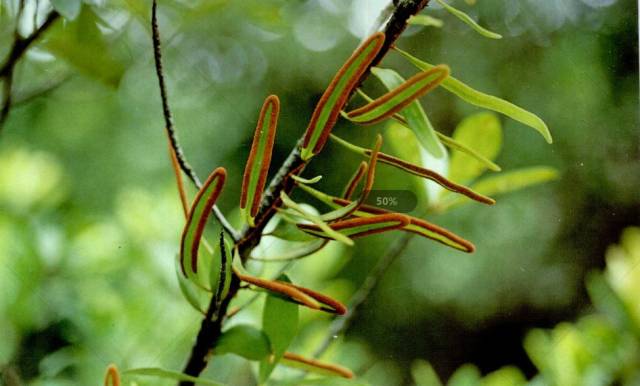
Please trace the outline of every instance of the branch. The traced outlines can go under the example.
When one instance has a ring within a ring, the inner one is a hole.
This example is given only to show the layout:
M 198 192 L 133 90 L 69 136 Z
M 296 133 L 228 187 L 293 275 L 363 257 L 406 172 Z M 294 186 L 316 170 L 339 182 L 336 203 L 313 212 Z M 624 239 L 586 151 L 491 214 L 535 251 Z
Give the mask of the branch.
M 264 228 L 280 203 L 280 191 L 290 192 L 294 186 L 291 176 L 300 174 L 307 164 L 301 159 L 299 150 L 302 139 L 301 137 L 271 181 L 264 195 L 256 221 L 256 227 L 250 228 L 245 226 L 236 244 L 241 258 L 244 262 L 249 257 L 252 250 L 259 244 Z M 390 49 L 407 25 L 409 18 L 420 11 L 428 4 L 429 0 L 399 0 L 384 29 L 385 42 L 378 55 L 358 82 L 354 90 L 368 77 L 371 68 L 381 61 Z M 190 357 L 183 372 L 192 376 L 198 376 L 206 367 L 211 351 L 221 334 L 222 318 L 218 317 L 212 322 L 207 316 L 203 321 Z M 234 276 L 230 291 L 219 308 L 213 296 L 206 315 L 225 315 L 230 301 L 235 295 L 239 288 L 239 280 Z M 193 386 L 194 382 L 182 381 L 179 386 Z M 400 248 L 395 254 L 399 255 L 406 245 Z M 375 286 L 376 278 L 369 291 Z M 396 256 L 390 258 L 389 265 Z M 382 271 L 386 270 L 385 266 Z
M 18 27 L 24 6 L 24 0 L 20 0 L 19 9 L 17 16 L 17 22 L 12 46 L 8 55 L 4 62 L 0 67 L 0 78 L 3 82 L 3 97 L 0 112 L 0 132 L 9 115 L 12 103 L 12 97 L 11 92 L 13 81 L 14 70 L 16 65 L 34 41 L 38 39 L 42 33 L 46 31 L 60 16 L 58 12 L 52 11 L 47 17 L 44 23 L 29 35 L 28 37 L 24 38 L 19 35 Z
M 334 319 L 330 326 L 329 331 L 318 348 L 314 353 L 313 358 L 320 358 L 335 339 L 334 337 L 342 334 L 346 331 L 354 317 L 357 310 L 364 303 L 393 262 L 405 251 L 409 243 L 416 234 L 410 233 L 406 233 L 398 239 L 393 244 L 378 261 L 366 278 L 361 286 L 352 297 L 347 307 L 347 313 Z
M 196 173 L 187 161 L 178 140 L 173 123 L 173 116 L 170 109 L 162 62 L 161 46 L 160 37 L 157 19 L 157 0 L 153 0 L 152 7 L 152 37 L 154 57 L 156 72 L 158 79 L 165 123 L 166 134 L 169 139 L 170 145 L 177 159 L 180 168 L 194 184 L 199 190 L 203 184 Z M 220 223 L 223 228 L 235 242 L 239 239 L 238 233 L 225 217 L 216 205 L 213 205 L 212 211 L 214 215 Z

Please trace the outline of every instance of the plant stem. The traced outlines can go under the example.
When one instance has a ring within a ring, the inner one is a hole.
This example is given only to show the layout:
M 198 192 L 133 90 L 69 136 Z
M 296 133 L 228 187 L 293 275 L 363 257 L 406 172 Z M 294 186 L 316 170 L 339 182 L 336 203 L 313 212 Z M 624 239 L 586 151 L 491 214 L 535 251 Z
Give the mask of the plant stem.
M 306 162 L 302 160 L 299 149 L 302 139 L 301 137 L 271 181 L 264 195 L 256 221 L 256 227 L 243 229 L 236 243 L 241 258 L 244 262 L 249 256 L 251 252 L 259 243 L 265 226 L 275 213 L 280 201 L 280 192 L 289 193 L 295 185 L 290 175 L 299 175 L 306 166 Z M 204 370 L 217 340 L 221 336 L 222 321 L 231 300 L 239 290 L 239 280 L 234 275 L 229 292 L 218 308 L 213 296 L 207 311 L 207 316 L 203 321 L 190 356 L 184 369 L 184 373 L 196 377 Z M 429 0 L 399 0 L 396 5 L 394 10 L 384 28 L 385 42 L 379 53 L 367 70 L 359 80 L 354 90 L 368 77 L 370 68 L 378 64 L 389 51 L 407 25 L 409 18 L 419 12 L 428 4 Z M 179 386 L 193 386 L 194 382 L 180 381 Z M 210 320 L 210 315 L 221 315 L 214 320 Z M 403 247 L 396 253 L 398 254 L 405 248 Z

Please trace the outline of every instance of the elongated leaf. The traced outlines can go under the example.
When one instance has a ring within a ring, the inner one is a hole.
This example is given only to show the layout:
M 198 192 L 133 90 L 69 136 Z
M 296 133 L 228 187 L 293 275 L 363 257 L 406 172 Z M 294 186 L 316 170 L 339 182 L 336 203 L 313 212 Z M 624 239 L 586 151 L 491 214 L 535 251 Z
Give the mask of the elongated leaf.
M 281 363 L 287 366 L 301 369 L 305 371 L 325 375 L 350 379 L 354 377 L 353 372 L 347 368 L 334 364 L 325 362 L 310 358 L 307 358 L 294 353 L 286 352 L 282 358 Z
M 266 334 L 262 331 L 250 325 L 236 325 L 223 333 L 214 349 L 214 354 L 225 354 L 230 353 L 238 355 L 250 360 L 263 360 L 272 354 L 270 341 Z
M 220 232 L 220 239 L 218 251 L 219 251 L 219 259 L 216 255 L 212 261 L 209 279 L 210 287 L 219 303 L 224 298 L 225 298 L 229 290 L 232 277 L 232 255 L 230 247 L 224 238 L 224 233 Z
M 437 134 L 442 143 L 448 147 L 463 153 L 473 158 L 477 161 L 483 164 L 487 169 L 497 172 L 502 170 L 500 166 L 493 162 L 471 147 L 467 146 L 464 144 L 455 140 L 455 139 L 438 132 Z
M 357 238 L 406 227 L 410 223 L 409 218 L 403 214 L 395 213 L 388 213 L 361 218 L 357 218 L 339 221 L 329 225 L 332 229 L 352 238 Z M 297 226 L 303 230 L 319 237 L 332 238 L 316 225 L 308 224 L 301 224 Z
M 296 212 L 290 215 L 288 211 L 280 211 L 276 214 L 278 222 L 273 230 L 265 234 L 267 236 L 272 236 L 283 240 L 295 242 L 304 242 L 313 241 L 315 238 L 299 230 L 296 225 L 300 217 Z
M 123 374 L 129 375 L 142 376 L 149 376 L 175 380 L 182 381 L 188 381 L 203 385 L 218 386 L 225 386 L 221 383 L 203 378 L 190 376 L 179 372 L 162 369 L 162 368 L 151 367 L 149 368 L 139 368 L 126 370 Z
M 469 188 L 451 181 L 439 174 L 429 169 L 424 168 L 390 155 L 383 153 L 379 153 L 378 157 L 379 161 L 400 169 L 408 173 L 424 178 L 428 179 L 437 183 L 446 189 L 466 196 L 476 201 L 490 205 L 496 204 L 494 200 Z M 365 156 L 370 156 L 371 150 L 354 145 L 332 134 L 331 138 L 353 152 Z
M 367 169 L 367 163 L 364 161 L 362 161 L 350 179 L 345 188 L 343 192 L 342 197 L 346 199 L 350 199 L 359 183 L 364 175 Z
M 202 288 L 199 288 L 191 279 L 184 276 L 181 272 L 180 266 L 177 258 L 176 260 L 176 274 L 180 290 L 182 294 L 189 304 L 197 311 L 202 314 L 205 314 L 205 294 Z
M 331 131 L 334 126 L 343 107 L 358 81 L 373 61 L 382 47 L 385 37 L 383 33 L 378 32 L 369 37 L 352 55 L 340 69 L 331 82 L 317 104 L 305 133 L 301 150 L 301 156 L 303 160 L 308 160 L 314 155 L 320 152 L 327 140 Z
M 263 192 L 270 165 L 278 120 L 280 105 L 278 97 L 274 95 L 270 95 L 265 101 L 260 112 L 258 123 L 255 131 L 252 145 L 245 168 L 243 179 L 240 202 L 240 207 L 246 220 L 250 226 L 255 226 L 254 221 L 255 217 L 258 213 Z
M 500 98 L 476 90 L 465 84 L 452 76 L 450 76 L 441 83 L 442 87 L 451 92 L 470 104 L 498 112 L 535 129 L 543 136 L 548 143 L 552 143 L 552 139 L 550 131 L 544 121 L 536 115 L 522 108 Z M 396 47 L 394 48 L 411 62 L 415 66 L 423 70 L 427 70 L 436 67 L 423 61 Z
M 351 246 L 353 245 L 353 241 L 347 237 L 339 233 L 334 231 L 319 217 L 307 212 L 296 203 L 288 197 L 283 190 L 280 195 L 284 205 L 296 211 L 300 216 L 316 225 L 317 226 L 329 235 L 330 235 L 333 240 L 340 241 Z
M 121 385 L 119 372 L 114 364 L 110 364 L 107 368 L 107 369 L 104 380 L 104 386 L 119 386 Z
M 411 373 L 414 380 L 416 386 L 442 386 L 442 383 L 440 379 L 437 374 L 429 363 L 423 360 L 417 360 L 412 363 L 411 369 Z
M 430 26 L 440 28 L 444 25 L 444 22 L 440 19 L 427 15 L 414 15 L 408 20 L 409 24 L 414 25 Z
M 470 116 L 461 121 L 454 132 L 453 138 L 459 143 L 474 147 L 475 150 L 481 154 L 487 159 L 492 160 L 496 158 L 500 151 L 502 146 L 502 128 L 499 120 L 497 116 L 490 112 L 482 112 Z M 486 164 L 479 162 L 465 153 L 455 152 L 451 158 L 449 172 L 449 178 L 464 183 L 470 182 L 483 173 L 486 168 Z
M 481 35 L 488 38 L 495 39 L 500 39 L 503 37 L 499 34 L 491 31 L 481 26 L 476 22 L 468 15 L 462 11 L 455 8 L 442 0 L 435 0 L 440 4 L 450 13 L 455 16 Z
M 252 256 L 251 259 L 267 262 L 278 262 L 295 260 L 303 258 L 311 255 L 320 250 L 327 245 L 328 241 L 326 240 L 319 240 L 313 237 L 313 241 L 305 242 L 301 246 L 297 247 L 293 247 L 287 250 L 287 252 L 280 254 L 276 256 L 270 256 L 256 257 Z M 299 230 L 297 231 L 301 233 L 305 233 Z
M 402 114 L 407 123 L 409 128 L 413 131 L 424 149 L 436 158 L 442 158 L 445 154 L 444 149 L 438 138 L 436 131 L 427 116 L 419 101 L 416 100 L 409 104 L 402 110 Z M 398 87 L 406 81 L 396 72 L 389 69 L 373 68 L 372 73 L 390 90 Z
M 291 177 L 293 180 L 299 183 L 310 184 L 314 184 L 320 181 L 323 178 L 320 175 L 310 179 L 303 178 L 292 174 Z
M 261 383 L 265 382 L 277 364 L 296 335 L 298 327 L 298 306 L 272 295 L 268 295 L 265 302 L 262 320 L 263 330 L 270 340 L 272 355 L 268 358 L 260 361 L 259 378 Z
M 514 191 L 545 182 L 557 179 L 558 173 L 555 169 L 548 167 L 541 166 L 537 167 L 526 168 L 504 173 L 494 176 L 483 178 L 471 187 L 479 192 L 494 195 L 502 194 Z M 465 203 L 465 200 L 457 197 L 443 202 L 440 209 L 448 209 Z
M 353 122 L 361 124 L 371 124 L 379 122 L 392 116 L 423 95 L 432 90 L 444 81 L 449 76 L 449 68 L 444 65 L 439 65 L 417 74 L 410 78 L 400 85 L 387 93 L 362 107 L 356 109 L 346 113 L 346 117 Z
M 181 237 L 180 260 L 182 272 L 186 276 L 197 273 L 198 252 L 203 231 L 210 214 L 211 210 L 223 188 L 226 177 L 226 170 L 223 168 L 217 168 L 209 176 L 196 196 L 192 205 Z
M 470 253 L 474 251 L 475 247 L 472 243 L 445 229 L 427 221 L 410 216 L 405 216 L 410 220 L 409 224 L 404 226 L 402 230 L 414 233 L 459 250 Z M 340 198 L 331 196 L 307 186 L 301 186 L 302 189 L 326 204 L 331 207 L 338 207 L 350 205 L 351 201 Z M 362 205 L 353 215 L 363 218 L 392 213 L 387 210 L 367 205 Z

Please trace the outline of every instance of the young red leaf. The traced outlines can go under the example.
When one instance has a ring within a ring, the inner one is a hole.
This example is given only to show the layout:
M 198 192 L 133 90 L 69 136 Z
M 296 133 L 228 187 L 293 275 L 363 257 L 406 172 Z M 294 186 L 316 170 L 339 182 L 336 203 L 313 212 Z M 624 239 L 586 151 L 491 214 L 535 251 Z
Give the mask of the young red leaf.
M 342 197 L 346 199 L 350 199 L 357 186 L 366 172 L 368 166 L 366 162 L 362 161 L 345 187 L 343 192 Z
M 445 80 L 449 75 L 449 68 L 444 65 L 439 65 L 415 75 L 407 80 L 399 86 L 364 106 L 351 111 L 346 114 L 347 118 L 352 121 L 361 124 L 371 124 L 379 122 L 392 116 L 421 96 L 432 90 Z
M 289 352 L 285 352 L 283 357 L 281 363 L 287 366 L 298 368 L 308 371 L 326 375 L 338 376 L 349 379 L 353 378 L 354 376 L 353 372 L 348 368 L 338 365 L 321 361 L 315 359 L 303 357 L 301 355 Z
M 308 160 L 314 155 L 320 152 L 327 140 L 331 131 L 334 126 L 341 111 L 359 80 L 371 64 L 382 47 L 385 37 L 383 33 L 377 32 L 370 37 L 351 55 L 332 80 L 317 104 L 305 133 L 301 149 L 301 156 L 303 160 Z
M 382 214 L 365 217 L 358 217 L 331 223 L 330 226 L 333 230 L 352 238 L 356 238 L 389 231 L 405 227 L 409 225 L 410 221 L 408 216 L 397 213 L 386 213 Z M 317 226 L 312 224 L 299 224 L 298 227 L 306 232 L 313 234 L 319 237 L 330 238 L 324 231 Z
M 110 364 L 107 368 L 107 369 L 104 380 L 104 386 L 119 386 L 121 385 L 119 372 L 114 364 Z
M 205 182 L 200 190 L 197 194 L 191 207 L 182 233 L 180 251 L 180 262 L 182 271 L 185 276 L 197 272 L 197 266 L 198 252 L 203 232 L 208 218 L 214 205 L 222 190 L 226 177 L 226 170 L 220 167 L 214 170 Z
M 258 212 L 270 164 L 275 137 L 280 106 L 279 98 L 274 95 L 270 95 L 265 101 L 260 112 L 258 123 L 255 131 L 252 145 L 244 172 L 241 193 L 240 206 L 246 219 L 250 226 L 254 226 L 254 219 Z

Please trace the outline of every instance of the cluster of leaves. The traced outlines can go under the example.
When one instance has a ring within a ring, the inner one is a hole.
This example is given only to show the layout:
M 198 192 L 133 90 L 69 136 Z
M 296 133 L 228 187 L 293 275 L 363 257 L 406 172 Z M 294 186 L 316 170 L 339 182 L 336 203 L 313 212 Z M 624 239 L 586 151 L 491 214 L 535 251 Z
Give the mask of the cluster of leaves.
M 635 385 L 640 375 L 640 303 L 637 296 L 640 282 L 640 272 L 637 268 L 640 263 L 640 228 L 632 227 L 623 232 L 620 245 L 612 245 L 606 253 L 606 268 L 604 272 L 593 272 L 587 277 L 586 286 L 595 310 L 573 323 L 563 322 L 551 330 L 534 329 L 528 333 L 524 341 L 524 347 L 539 373 L 529 381 L 517 367 L 508 366 L 483 376 L 474 365 L 466 365 L 457 370 L 446 384 L 450 386 L 467 385 L 499 386 L 504 385 L 524 385 L 539 386 L 562 385 Z M 438 386 L 443 384 L 428 362 L 419 360 L 413 364 L 412 373 L 417 386 Z
M 465 252 L 474 252 L 473 244 L 450 231 L 423 219 L 365 204 L 374 185 L 377 165 L 381 162 L 414 176 L 421 177 L 440 185 L 442 200 L 430 199 L 432 211 L 443 211 L 461 203 L 455 194 L 489 205 L 496 203 L 487 194 L 498 194 L 552 178 L 553 172 L 532 175 L 522 172 L 477 182 L 477 186 L 484 194 L 453 181 L 438 172 L 424 167 L 422 160 L 415 160 L 416 154 L 443 160 L 447 158 L 446 145 L 468 159 L 452 159 L 453 176 L 470 181 L 487 169 L 501 170 L 493 161 L 499 148 L 499 122 L 493 114 L 478 115 L 465 121 L 452 139 L 436 131 L 418 100 L 422 96 L 440 86 L 471 104 L 501 113 L 536 129 L 551 143 L 551 138 L 546 125 L 535 115 L 502 99 L 480 92 L 450 76 L 450 69 L 444 65 L 433 66 L 395 48 L 420 71 L 406 80 L 393 70 L 371 66 L 384 44 L 385 34 L 375 33 L 363 42 L 339 70 L 318 102 L 299 146 L 302 165 L 285 175 L 298 187 L 331 209 L 322 213 L 309 204 L 295 202 L 285 190 L 269 204 L 278 214 L 272 219 L 263 217 L 265 208 L 261 207 L 275 139 L 280 109 L 279 98 L 273 95 L 267 97 L 261 110 L 242 181 L 240 207 L 246 227 L 264 230 L 262 236 L 271 236 L 291 243 L 291 254 L 261 260 L 298 260 L 316 253 L 333 241 L 350 246 L 356 238 L 397 230 L 413 233 Z M 231 353 L 259 363 L 258 381 L 265 383 L 277 364 L 298 367 L 325 375 L 352 378 L 354 373 L 341 366 L 322 362 L 286 351 L 297 334 L 299 306 L 335 314 L 343 314 L 348 310 L 341 302 L 321 293 L 292 283 L 283 271 L 274 280 L 251 275 L 239 250 L 244 240 L 238 240 L 230 248 L 222 232 L 218 248 L 212 248 L 205 238 L 206 224 L 225 183 L 226 169 L 217 167 L 202 185 L 189 209 L 185 208 L 186 223 L 182 235 L 177 271 L 181 289 L 191 305 L 206 318 L 230 320 L 243 308 L 237 308 L 225 315 L 219 315 L 220 306 L 229 293 L 230 281 L 235 280 L 245 284 L 241 287 L 268 293 L 262 315 L 262 328 L 247 324 L 236 324 L 226 329 L 211 350 L 216 355 Z M 308 162 L 322 150 L 329 139 L 366 158 L 358 167 L 340 195 L 329 194 L 311 187 L 322 177 L 304 178 L 300 175 Z M 359 125 L 370 125 L 385 121 L 392 122 L 387 129 L 398 152 L 409 156 L 405 159 L 381 152 L 383 137 L 379 134 L 373 148 L 364 148 L 348 142 L 332 134 L 332 130 L 340 117 Z M 390 91 L 374 99 L 356 88 L 369 69 Z M 160 369 L 147 368 L 129 370 L 124 374 L 161 376 L 189 381 L 194 377 Z M 362 107 L 346 110 L 347 103 L 356 90 L 366 102 Z M 449 6 L 448 10 L 487 37 L 487 32 L 471 22 L 469 17 Z M 183 202 L 187 202 L 181 183 L 177 152 L 172 148 L 172 157 Z M 208 309 L 202 303 L 202 293 L 213 299 Z M 403 127 L 409 128 L 408 139 L 400 140 L 399 135 L 407 135 Z M 360 195 L 355 199 L 351 198 L 361 184 Z M 203 383 L 216 384 L 202 379 Z

